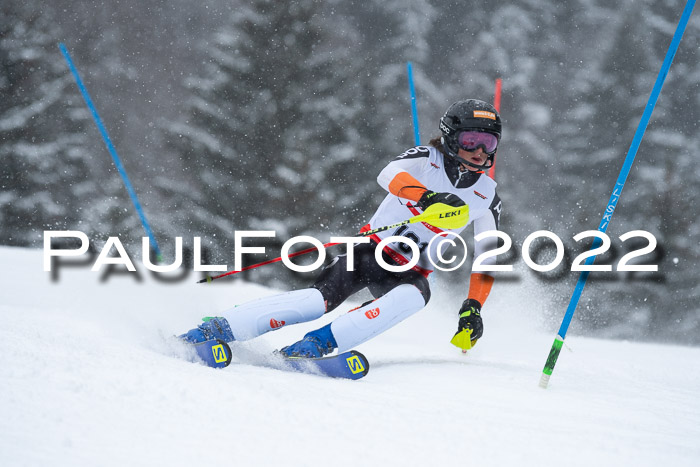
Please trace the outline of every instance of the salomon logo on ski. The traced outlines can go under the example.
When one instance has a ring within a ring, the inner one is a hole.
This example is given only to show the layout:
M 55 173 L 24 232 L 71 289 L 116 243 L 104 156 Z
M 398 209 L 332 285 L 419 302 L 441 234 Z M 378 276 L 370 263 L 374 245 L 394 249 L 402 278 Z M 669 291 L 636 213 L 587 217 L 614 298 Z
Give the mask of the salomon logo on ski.
M 350 370 L 353 374 L 357 374 L 366 371 L 360 359 L 357 355 L 353 355 L 345 359 Z
M 229 365 L 232 358 L 232 354 L 230 348 L 227 343 L 219 339 L 212 339 L 205 341 L 191 344 L 194 348 L 200 360 L 205 364 L 213 368 L 223 368 Z
M 213 357 L 216 364 L 217 363 L 221 363 L 226 361 L 227 359 L 226 353 L 224 349 L 223 345 L 219 344 L 217 345 L 216 345 L 211 348 Z

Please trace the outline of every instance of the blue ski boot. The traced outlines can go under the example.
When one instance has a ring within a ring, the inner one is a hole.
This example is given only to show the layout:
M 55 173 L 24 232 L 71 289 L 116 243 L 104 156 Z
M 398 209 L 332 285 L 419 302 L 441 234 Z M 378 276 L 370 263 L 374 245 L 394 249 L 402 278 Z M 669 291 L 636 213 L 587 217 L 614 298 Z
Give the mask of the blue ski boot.
M 283 348 L 279 351 L 286 357 L 295 357 L 318 358 L 330 353 L 337 348 L 337 343 L 331 331 L 331 325 L 329 324 L 321 328 L 306 334 L 303 339 L 289 346 Z
M 231 342 L 235 340 L 228 321 L 222 317 L 205 317 L 203 323 L 196 328 L 189 331 L 179 337 L 188 342 L 193 343 L 199 343 L 214 339 L 220 339 L 226 342 Z

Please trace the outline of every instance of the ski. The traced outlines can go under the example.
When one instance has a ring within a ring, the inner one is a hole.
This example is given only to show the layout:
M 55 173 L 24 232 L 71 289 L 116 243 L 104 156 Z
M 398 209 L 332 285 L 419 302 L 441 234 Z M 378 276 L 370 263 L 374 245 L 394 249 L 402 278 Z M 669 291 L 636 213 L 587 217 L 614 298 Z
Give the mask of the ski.
M 365 376 L 369 370 L 369 363 L 365 356 L 358 351 L 350 350 L 337 355 L 318 358 L 294 357 L 287 357 L 278 352 L 263 359 L 256 358 L 254 362 L 242 361 L 240 363 L 267 367 L 279 370 L 312 374 L 336 378 L 356 380 Z M 213 339 L 204 342 L 189 344 L 195 350 L 200 362 L 212 368 L 225 368 L 232 362 L 232 351 L 227 343 L 219 339 Z
M 369 370 L 369 362 L 363 354 L 354 350 L 350 350 L 337 355 L 319 358 L 293 357 L 288 357 L 277 354 L 284 366 L 278 369 L 297 372 L 320 375 L 335 378 L 341 378 L 355 380 L 365 377 Z
M 214 368 L 224 368 L 230 364 L 232 359 L 232 355 L 231 350 L 228 344 L 222 340 L 218 339 L 213 339 L 207 341 L 191 344 L 201 361 L 208 366 Z

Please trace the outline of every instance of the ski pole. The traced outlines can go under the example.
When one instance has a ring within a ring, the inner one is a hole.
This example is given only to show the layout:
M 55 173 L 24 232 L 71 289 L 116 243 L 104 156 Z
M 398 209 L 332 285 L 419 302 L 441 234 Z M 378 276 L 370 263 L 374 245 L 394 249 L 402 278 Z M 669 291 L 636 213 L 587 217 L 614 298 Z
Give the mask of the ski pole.
M 605 233 L 611 219 L 639 147 L 672 61 L 677 50 L 695 3 L 695 0 L 688 0 L 680 19 L 655 83 L 621 170 L 597 231 Z M 543 370 L 539 384 L 541 388 L 546 388 L 563 345 L 566 334 L 590 271 L 583 271 L 579 277 L 560 328 L 551 348 Z M 596 237 L 591 248 L 592 250 L 599 247 L 602 242 L 601 237 Z M 591 265 L 595 260 L 595 256 L 591 256 L 586 259 L 585 266 Z
M 435 203 L 427 208 L 424 212 L 411 218 L 401 222 L 356 234 L 356 236 L 361 237 L 372 235 L 379 232 L 411 223 L 420 222 L 425 222 L 438 228 L 451 229 L 461 228 L 468 223 L 469 217 L 469 209 L 467 205 L 459 207 L 454 207 L 441 203 Z M 239 270 L 229 271 L 216 276 L 208 276 L 196 282 L 198 283 L 211 282 L 214 280 L 266 265 L 282 261 L 282 256 L 245 267 Z M 306 254 L 316 250 L 316 247 L 312 247 L 287 255 L 290 258 Z M 324 249 L 340 243 L 330 242 L 322 245 Z
M 502 78 L 498 78 L 495 80 L 494 99 L 494 107 L 500 114 L 501 95 L 502 83 Z M 488 171 L 489 177 L 495 180 L 495 157 L 492 167 Z
M 454 207 L 441 203 L 435 203 L 427 208 L 424 212 L 411 218 L 398 223 L 377 228 L 372 230 L 359 233 L 358 236 L 367 236 L 404 225 L 419 222 L 424 222 L 438 228 L 449 229 L 455 229 L 460 228 L 467 224 L 469 219 L 469 209 L 468 205 L 458 207 Z
M 154 234 L 147 220 L 136 193 L 128 177 L 125 169 L 112 142 L 92 100 L 76 68 L 66 47 L 63 43 L 59 43 L 59 48 L 65 59 L 88 108 L 92 115 L 96 125 L 102 136 L 105 144 L 121 177 L 134 206 L 141 221 L 143 227 L 149 239 L 158 261 L 162 261 L 162 256 Z
M 414 131 L 414 138 L 416 146 L 420 146 L 420 136 L 418 119 L 417 112 L 416 101 L 416 97 L 413 78 L 412 66 L 411 62 L 407 62 L 407 71 L 409 84 L 409 88 L 411 99 L 411 106 L 412 116 Z
M 208 276 L 200 280 L 196 283 L 212 282 L 213 280 L 228 276 L 245 271 L 249 270 L 269 264 L 275 263 L 281 261 L 282 257 L 281 256 L 276 258 L 242 268 L 243 269 L 230 271 L 216 276 Z M 288 258 L 290 258 L 306 254 L 316 250 L 316 247 L 313 247 L 297 252 L 288 255 Z M 323 248 L 327 248 L 339 244 L 330 242 L 323 245 Z

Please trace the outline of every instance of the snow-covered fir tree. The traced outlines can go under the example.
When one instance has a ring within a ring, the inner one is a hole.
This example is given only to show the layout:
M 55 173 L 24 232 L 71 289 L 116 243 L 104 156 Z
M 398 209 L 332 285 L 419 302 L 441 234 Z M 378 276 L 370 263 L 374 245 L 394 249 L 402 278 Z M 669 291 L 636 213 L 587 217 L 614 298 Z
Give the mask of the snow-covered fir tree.
M 0 172 L 0 221 L 3 243 L 13 245 L 41 245 L 44 230 L 91 229 L 85 219 L 89 217 L 84 210 L 85 200 L 95 196 L 96 184 L 89 171 L 90 153 L 85 150 L 86 135 L 83 130 L 89 122 L 90 117 L 78 93 L 67 66 L 60 58 L 57 44 L 61 30 L 52 20 L 53 7 L 38 9 L 26 3 L 12 2 L 3 5 L 0 17 L 0 54 L 3 72 L 0 76 Z

